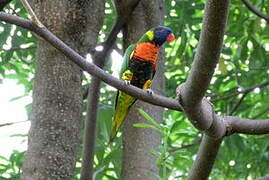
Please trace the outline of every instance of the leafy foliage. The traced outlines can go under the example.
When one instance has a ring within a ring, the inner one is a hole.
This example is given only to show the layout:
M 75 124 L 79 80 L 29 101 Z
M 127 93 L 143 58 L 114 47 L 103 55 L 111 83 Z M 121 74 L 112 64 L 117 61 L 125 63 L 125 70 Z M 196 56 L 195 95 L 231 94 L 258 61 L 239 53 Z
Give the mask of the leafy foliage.
M 269 65 L 269 28 L 265 21 L 256 16 L 245 7 L 241 1 L 231 1 L 228 23 L 221 57 L 207 94 L 214 104 L 215 109 L 219 114 L 240 116 L 240 117 L 261 119 L 268 118 L 269 90 L 268 86 L 258 87 L 247 93 L 241 103 L 240 99 L 244 96 L 240 92 L 249 87 L 268 81 Z M 166 13 L 165 18 L 165 25 L 171 27 L 177 38 L 176 42 L 165 47 L 166 59 L 166 87 L 165 92 L 167 97 L 175 97 L 175 88 L 185 80 L 191 67 L 198 43 L 203 17 L 204 0 L 172 0 L 165 2 Z M 188 122 L 183 113 L 169 110 L 165 111 L 162 125 L 157 123 L 141 109 L 140 113 L 150 122 L 146 124 L 135 124 L 139 128 L 152 128 L 160 132 L 162 136 L 162 144 L 158 152 L 150 152 L 152 156 L 158 157 L 157 163 L 160 168 L 159 179 L 185 179 L 195 157 L 202 135 Z M 211 174 L 211 179 L 254 179 L 269 173 L 268 163 L 269 159 L 269 150 L 268 135 L 252 136 L 239 134 L 227 137 L 221 147 L 218 158 Z M 32 89 L 36 41 L 33 34 L 20 28 L 0 22 L 0 78 L 14 78 L 19 83 L 24 85 L 27 95 Z M 102 84 L 102 92 L 98 118 L 98 125 L 99 129 L 96 143 L 95 168 L 95 178 L 104 180 L 109 179 L 119 179 L 121 170 L 121 138 L 116 138 L 114 143 L 108 147 L 107 143 L 110 126 L 110 120 L 114 109 L 113 100 L 116 92 Z M 7 174 L 7 178 L 19 179 L 23 153 L 15 151 L 10 158 L 1 157 L 0 174 Z M 106 15 L 104 25 L 100 33 L 99 39 L 100 43 L 106 39 L 116 18 L 115 10 L 112 1 L 106 1 Z M 14 2 L 5 10 L 10 13 L 15 13 L 23 17 L 28 17 L 20 3 Z M 265 13 L 269 14 L 269 5 L 266 1 L 252 0 L 253 4 Z M 112 65 L 119 59 L 113 59 L 106 67 L 107 72 L 113 72 Z M 118 48 L 122 49 L 120 35 L 117 41 Z M 78 159 L 78 166 L 75 173 L 79 174 L 80 168 Z
M 21 170 L 24 157 L 24 152 L 21 152 L 14 150 L 10 156 L 11 157 L 7 158 L 2 156 L 0 156 L 0 175 L 1 173 L 0 179 L 3 180 L 7 179 L 18 180 L 20 179 L 20 175 L 22 172 Z

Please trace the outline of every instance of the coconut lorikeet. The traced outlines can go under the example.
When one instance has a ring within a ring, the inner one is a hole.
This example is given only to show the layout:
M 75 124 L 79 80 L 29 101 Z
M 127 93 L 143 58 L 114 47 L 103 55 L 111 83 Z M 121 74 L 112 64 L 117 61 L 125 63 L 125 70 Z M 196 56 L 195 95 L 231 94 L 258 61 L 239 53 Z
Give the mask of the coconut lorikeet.
M 148 31 L 141 37 L 139 41 L 135 44 L 130 45 L 126 50 L 122 67 L 120 73 L 120 78 L 130 84 L 137 87 L 145 90 L 149 90 L 153 78 L 156 71 L 157 61 L 158 55 L 160 48 L 164 42 L 169 42 L 174 40 L 175 38 L 170 28 L 163 26 L 159 26 Z M 136 98 L 129 95 L 123 92 L 119 91 L 117 93 L 115 107 L 115 111 L 112 123 L 111 131 L 110 136 L 110 142 L 112 141 L 127 115 L 131 107 L 135 102 Z

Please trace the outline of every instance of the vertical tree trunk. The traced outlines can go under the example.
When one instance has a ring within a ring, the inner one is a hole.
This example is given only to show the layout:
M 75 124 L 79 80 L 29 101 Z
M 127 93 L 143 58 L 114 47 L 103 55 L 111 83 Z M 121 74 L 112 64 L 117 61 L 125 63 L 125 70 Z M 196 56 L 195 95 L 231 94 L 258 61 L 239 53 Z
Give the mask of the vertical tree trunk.
M 149 154 L 152 150 L 158 151 L 158 147 L 160 146 L 160 135 L 156 131 L 149 129 L 139 128 L 133 127 L 133 123 L 139 123 L 147 121 L 137 112 L 138 107 L 142 109 L 152 116 L 153 118 L 159 122 L 162 122 L 163 109 L 159 107 L 148 104 L 141 101 L 137 101 L 131 110 L 126 120 L 124 125 L 123 140 L 123 156 L 122 179 L 125 180 L 133 180 L 142 179 L 151 180 L 156 179 L 156 175 L 158 175 L 158 168 L 156 165 L 156 158 Z M 135 10 L 124 31 L 124 47 L 128 47 L 132 43 L 136 42 L 145 32 L 151 28 L 163 24 L 163 1 L 161 0 L 154 1 L 148 0 L 142 0 L 138 6 Z M 163 93 L 164 82 L 163 80 L 164 60 L 163 55 L 160 55 L 158 60 L 159 62 L 157 72 L 154 78 L 152 90 L 159 94 Z
M 76 154 L 79 143 L 79 139 L 81 124 L 82 103 L 81 82 L 81 71 L 78 67 L 45 41 L 39 40 L 38 45 L 35 77 L 33 95 L 33 114 L 31 120 L 31 126 L 29 136 L 28 148 L 24 162 L 22 180 L 62 179 L 72 179 L 76 160 Z M 98 34 L 101 24 L 99 20 L 103 16 L 98 16 L 99 10 L 98 0 L 93 1 L 89 0 L 79 0 L 73 1 L 57 0 L 59 1 L 49 0 L 44 1 L 36 0 L 32 0 L 31 3 L 34 10 L 42 23 L 65 42 L 81 54 L 86 54 L 86 50 L 95 46 Z

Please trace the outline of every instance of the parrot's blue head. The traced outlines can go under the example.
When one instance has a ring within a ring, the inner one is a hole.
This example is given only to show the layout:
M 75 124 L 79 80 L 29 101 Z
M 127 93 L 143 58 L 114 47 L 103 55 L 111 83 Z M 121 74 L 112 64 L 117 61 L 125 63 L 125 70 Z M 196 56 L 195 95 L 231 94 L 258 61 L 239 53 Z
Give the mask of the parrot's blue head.
M 175 38 L 175 37 L 170 28 L 163 26 L 158 26 L 160 27 L 153 28 L 153 29 L 148 31 L 147 34 L 149 39 L 155 43 L 156 45 L 160 46 L 165 42 L 170 42 L 176 39 Z

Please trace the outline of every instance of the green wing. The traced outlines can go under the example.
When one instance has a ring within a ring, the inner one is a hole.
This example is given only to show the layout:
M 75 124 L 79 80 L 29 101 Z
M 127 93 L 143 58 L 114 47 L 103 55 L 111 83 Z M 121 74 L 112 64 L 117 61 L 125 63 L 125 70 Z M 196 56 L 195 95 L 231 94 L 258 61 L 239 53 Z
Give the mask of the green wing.
M 110 135 L 110 142 L 112 142 L 124 120 L 128 113 L 130 108 L 135 101 L 137 99 L 120 91 L 117 91 L 117 93 L 115 103 L 115 111 L 112 123 Z M 123 63 L 120 71 L 120 75 L 119 75 L 122 80 L 123 73 L 127 70 L 129 63 L 130 59 L 135 47 L 135 44 L 131 44 L 126 50 L 123 59 Z
M 126 50 L 123 58 L 123 62 L 120 72 L 120 77 L 121 79 L 122 75 L 127 68 L 128 68 L 130 57 L 134 50 L 135 46 L 135 44 L 133 44 L 129 46 Z

